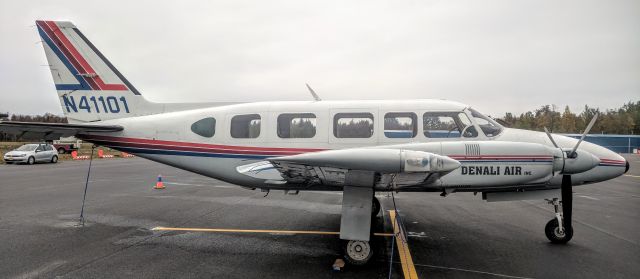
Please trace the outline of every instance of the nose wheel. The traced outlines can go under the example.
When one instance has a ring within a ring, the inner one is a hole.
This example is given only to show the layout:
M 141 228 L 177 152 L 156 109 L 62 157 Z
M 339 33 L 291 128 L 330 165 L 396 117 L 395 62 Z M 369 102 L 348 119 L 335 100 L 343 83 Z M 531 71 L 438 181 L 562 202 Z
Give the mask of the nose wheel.
M 365 241 L 351 240 L 346 243 L 345 248 L 345 260 L 351 264 L 356 265 L 364 265 L 369 261 L 373 254 L 369 241 Z

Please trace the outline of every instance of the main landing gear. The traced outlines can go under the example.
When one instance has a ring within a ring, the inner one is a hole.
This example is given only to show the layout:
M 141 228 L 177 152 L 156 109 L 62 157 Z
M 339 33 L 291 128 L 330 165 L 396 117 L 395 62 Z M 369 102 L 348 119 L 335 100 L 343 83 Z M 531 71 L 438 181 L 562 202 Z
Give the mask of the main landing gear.
M 354 265 L 363 265 L 367 263 L 371 258 L 373 254 L 373 249 L 371 245 L 370 241 L 360 240 L 345 240 L 343 246 L 344 244 L 344 257 L 347 262 Z M 381 209 L 380 201 L 376 197 L 372 197 L 371 208 L 371 220 L 375 219 L 378 214 L 380 213 Z
M 348 263 L 355 265 L 364 265 L 369 261 L 373 254 L 373 250 L 371 246 L 370 241 L 356 240 L 348 240 L 350 241 L 345 241 L 344 246 L 345 258 Z M 375 219 L 378 214 L 380 213 L 381 209 L 380 201 L 374 196 L 372 200 L 371 218 Z
M 345 243 L 345 260 L 351 264 L 356 265 L 363 265 L 367 263 L 373 255 L 373 251 L 369 241 L 351 240 Z
M 556 197 L 554 199 L 547 201 L 554 206 L 555 214 L 556 217 L 552 219 L 546 224 L 545 229 L 545 233 L 548 239 L 553 243 L 564 244 L 571 240 L 573 233 L 573 229 L 571 225 L 563 216 L 559 211 L 560 202 Z

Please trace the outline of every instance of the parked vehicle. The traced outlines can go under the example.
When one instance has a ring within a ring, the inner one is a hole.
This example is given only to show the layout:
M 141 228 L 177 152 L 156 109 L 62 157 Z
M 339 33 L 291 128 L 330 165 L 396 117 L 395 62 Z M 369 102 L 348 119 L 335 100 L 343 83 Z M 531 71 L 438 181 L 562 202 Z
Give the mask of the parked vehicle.
M 78 149 L 74 143 L 56 143 L 54 144 L 53 145 L 54 149 L 57 150 L 58 154 L 68 154 L 72 152 L 73 151 L 77 151 Z
M 74 151 L 76 151 L 80 149 L 81 143 L 82 141 L 74 137 L 63 137 L 58 140 L 52 142 L 54 147 L 58 152 L 58 154 L 69 154 Z
M 15 163 L 25 163 L 31 165 L 37 162 L 44 162 L 57 163 L 58 159 L 57 151 L 52 144 L 25 144 L 14 150 L 6 153 L 4 156 L 4 160 L 6 164 Z

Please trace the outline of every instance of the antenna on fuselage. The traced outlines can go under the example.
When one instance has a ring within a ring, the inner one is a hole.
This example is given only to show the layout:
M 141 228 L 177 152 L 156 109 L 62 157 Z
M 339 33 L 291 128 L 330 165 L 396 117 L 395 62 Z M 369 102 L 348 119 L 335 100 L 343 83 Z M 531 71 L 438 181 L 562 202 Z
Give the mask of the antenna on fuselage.
M 315 101 L 321 101 L 320 97 L 318 96 L 314 90 L 310 87 L 308 83 L 305 83 L 310 93 L 313 97 Z

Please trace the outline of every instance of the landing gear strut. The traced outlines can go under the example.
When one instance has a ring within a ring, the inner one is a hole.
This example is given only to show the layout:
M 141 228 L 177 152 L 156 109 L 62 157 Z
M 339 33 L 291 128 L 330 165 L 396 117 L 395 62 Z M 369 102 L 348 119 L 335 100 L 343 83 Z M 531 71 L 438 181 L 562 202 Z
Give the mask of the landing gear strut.
M 375 218 L 380 212 L 381 208 L 380 201 L 374 196 L 372 200 L 373 204 L 372 205 L 372 218 Z
M 346 243 L 345 248 L 345 258 L 350 264 L 357 265 L 364 265 L 369 261 L 373 254 L 369 241 L 350 240 Z
M 556 217 L 552 219 L 546 224 L 545 229 L 545 233 L 548 239 L 553 243 L 564 244 L 571 240 L 573 235 L 573 231 L 572 227 L 563 216 L 559 211 L 560 201 L 556 198 L 549 200 L 549 204 L 552 204 L 554 207 Z

